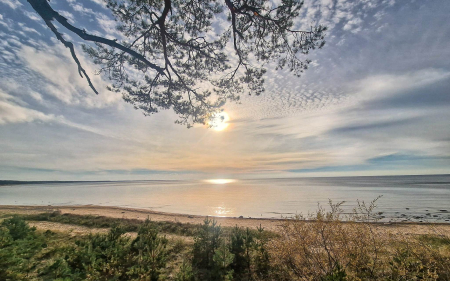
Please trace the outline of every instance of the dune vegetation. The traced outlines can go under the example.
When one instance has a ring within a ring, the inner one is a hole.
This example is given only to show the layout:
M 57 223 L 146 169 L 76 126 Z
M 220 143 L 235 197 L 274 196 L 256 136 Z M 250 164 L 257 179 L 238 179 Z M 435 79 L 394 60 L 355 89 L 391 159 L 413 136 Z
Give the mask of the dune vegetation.
M 343 215 L 339 204 L 331 204 L 330 212 L 321 208 L 314 214 L 283 220 L 277 232 L 267 231 L 262 228 L 222 227 L 213 219 L 207 218 L 201 225 L 121 219 L 102 217 L 62 214 L 58 212 L 26 215 L 4 215 L 0 225 L 0 280 L 176 280 L 180 281 L 197 280 L 391 280 L 450 280 L 450 240 L 449 235 L 437 232 L 427 235 L 406 235 L 381 230 L 372 220 L 373 205 L 359 204 L 352 215 Z M 74 236 L 69 232 L 38 229 L 29 225 L 36 221 L 75 225 L 104 230 Z

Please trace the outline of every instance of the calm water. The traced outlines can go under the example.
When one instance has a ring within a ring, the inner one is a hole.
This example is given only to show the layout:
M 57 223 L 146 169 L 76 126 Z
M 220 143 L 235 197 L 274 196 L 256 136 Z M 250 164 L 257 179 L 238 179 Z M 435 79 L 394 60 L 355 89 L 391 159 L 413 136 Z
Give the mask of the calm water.
M 350 211 L 355 205 L 357 199 L 368 202 L 382 195 L 377 202 L 377 212 L 382 212 L 386 220 L 394 218 L 401 220 L 405 219 L 431 221 L 450 221 L 450 175 L 434 175 L 430 176 L 361 177 L 268 179 L 256 180 L 238 180 L 221 184 L 205 181 L 136 181 L 114 182 L 87 182 L 15 185 L 11 186 L 0 186 L 0 205 L 94 205 L 144 208 L 158 211 L 200 215 L 278 218 L 299 213 L 307 214 L 316 210 L 319 203 L 326 206 L 330 198 L 334 202 L 346 201 L 343 208 Z

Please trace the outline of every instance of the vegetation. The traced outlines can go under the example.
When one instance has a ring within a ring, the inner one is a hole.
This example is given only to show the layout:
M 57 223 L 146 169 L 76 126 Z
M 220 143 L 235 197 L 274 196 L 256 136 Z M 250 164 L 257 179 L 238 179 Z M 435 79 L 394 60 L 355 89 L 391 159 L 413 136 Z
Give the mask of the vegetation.
M 443 234 L 407 236 L 385 232 L 370 222 L 373 205 L 360 204 L 352 215 L 343 216 L 339 204 L 331 205 L 331 212 L 320 208 L 316 214 L 284 220 L 276 234 L 260 228 L 251 230 L 238 227 L 222 228 L 215 220 L 206 218 L 202 225 L 188 225 L 96 217 L 65 215 L 54 213 L 5 217 L 0 226 L 0 280 L 170 280 L 183 281 L 206 280 L 322 280 L 327 281 L 350 280 L 450 280 L 450 237 Z M 95 234 L 73 237 L 68 233 L 56 233 L 49 231 L 39 231 L 29 226 L 25 220 L 41 220 L 82 225 L 92 227 L 109 227 L 109 233 Z
M 127 232 L 136 232 L 142 224 L 142 220 L 134 219 L 121 219 L 101 216 L 66 214 L 62 214 L 57 211 L 53 212 L 43 213 L 38 214 L 24 215 L 20 216 L 26 220 L 37 221 L 44 221 L 85 226 L 91 228 L 109 228 L 120 223 L 122 229 Z M 159 230 L 164 233 L 186 236 L 192 236 L 196 233 L 198 226 L 189 223 L 185 224 L 178 222 L 167 222 L 161 221 L 159 222 L 153 221 L 146 222 L 152 227 Z
M 99 72 L 108 78 L 112 84 L 108 89 L 117 92 L 122 91 L 125 100 L 148 115 L 171 107 L 179 117 L 178 123 L 185 124 L 189 127 L 194 123 L 205 123 L 208 118 L 213 118 L 227 100 L 237 101 L 242 93 L 260 95 L 264 90 L 264 74 L 268 67 L 279 69 L 285 68 L 298 77 L 306 69 L 310 61 L 304 57 L 310 50 L 323 47 L 325 27 L 319 25 L 306 27 L 305 30 L 298 30 L 303 1 L 297 0 L 270 1 L 262 0 L 232 0 L 215 1 L 195 0 L 191 1 L 173 0 L 156 1 L 124 0 L 104 0 L 106 6 L 117 23 L 115 34 L 95 35 L 89 31 L 78 27 L 79 22 L 72 23 L 53 8 L 53 3 L 46 0 L 27 0 L 33 8 L 60 42 L 69 49 L 78 69 L 80 76 L 85 78 L 94 92 L 98 92 L 77 57 L 73 43 L 67 40 L 59 30 L 63 29 L 85 42 L 83 49 L 100 68 Z

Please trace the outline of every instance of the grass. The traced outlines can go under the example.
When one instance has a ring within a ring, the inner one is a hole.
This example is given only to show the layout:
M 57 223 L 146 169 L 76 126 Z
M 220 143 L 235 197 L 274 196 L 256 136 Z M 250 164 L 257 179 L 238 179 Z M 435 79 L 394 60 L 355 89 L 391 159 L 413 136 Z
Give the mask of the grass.
M 19 217 L 29 221 L 44 221 L 60 223 L 83 226 L 90 228 L 110 228 L 116 225 L 120 225 L 126 232 L 136 232 L 142 224 L 142 220 L 135 219 L 113 218 L 102 216 L 81 215 L 71 214 L 63 214 L 58 211 L 50 212 L 37 214 L 19 215 Z M 183 224 L 179 222 L 149 221 L 151 226 L 158 229 L 163 233 L 185 236 L 194 236 L 197 226 L 193 224 Z
M 65 214 L 59 212 L 25 215 L 6 216 L 0 224 L 0 280 L 167 280 L 182 281 L 205 280 L 316 280 L 320 281 L 367 280 L 450 280 L 450 237 L 445 233 L 413 235 L 392 234 L 378 224 L 372 224 L 375 201 L 367 205 L 359 202 L 352 215 L 343 216 L 339 204 L 330 204 L 331 212 L 321 208 L 314 214 L 283 221 L 276 234 L 262 229 L 222 228 L 212 220 L 206 219 L 203 225 L 185 224 L 173 222 L 158 222 L 119 218 Z M 110 228 L 109 234 L 89 234 L 73 237 L 68 233 L 37 230 L 28 226 L 25 221 L 44 221 L 96 228 Z M 135 232 L 135 236 L 125 236 L 124 232 Z M 164 237 L 169 234 L 170 240 Z

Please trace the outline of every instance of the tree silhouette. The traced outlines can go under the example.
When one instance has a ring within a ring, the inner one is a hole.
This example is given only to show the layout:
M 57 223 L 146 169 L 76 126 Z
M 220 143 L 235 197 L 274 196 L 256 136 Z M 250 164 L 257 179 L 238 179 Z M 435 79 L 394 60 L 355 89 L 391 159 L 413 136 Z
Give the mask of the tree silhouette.
M 81 46 L 100 68 L 99 73 L 105 74 L 113 84 L 107 89 L 117 92 L 122 91 L 124 99 L 148 115 L 171 107 L 180 118 L 175 122 L 189 126 L 195 123 L 204 123 L 218 112 L 227 100 L 237 101 L 242 93 L 260 95 L 264 90 L 264 81 L 263 76 L 269 66 L 278 69 L 288 68 L 294 75 L 299 76 L 308 67 L 309 59 L 301 60 L 299 56 L 324 45 L 324 26 L 315 26 L 306 31 L 294 30 L 294 22 L 298 17 L 304 1 L 294 0 L 281 0 L 281 4 L 275 5 L 272 1 L 258 0 L 105 0 L 106 6 L 112 13 L 117 23 L 116 29 L 120 37 L 113 40 L 91 34 L 75 26 L 59 13 L 53 9 L 47 0 L 27 0 L 62 44 L 69 49 L 73 58 L 77 65 L 80 76 L 85 78 L 94 92 L 98 93 L 77 57 L 72 42 L 66 40 L 53 23 L 55 21 L 84 40 L 95 44 Z

